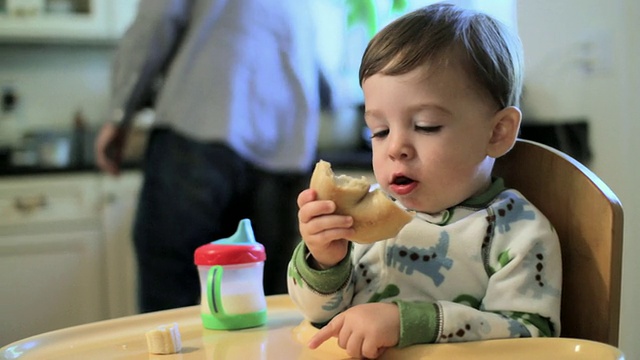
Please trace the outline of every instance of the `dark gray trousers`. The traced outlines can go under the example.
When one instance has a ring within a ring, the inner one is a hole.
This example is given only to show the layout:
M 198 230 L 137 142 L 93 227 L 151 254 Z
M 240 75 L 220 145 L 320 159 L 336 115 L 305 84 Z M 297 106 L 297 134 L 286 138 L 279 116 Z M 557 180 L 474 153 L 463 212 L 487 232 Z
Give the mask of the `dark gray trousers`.
M 167 129 L 156 129 L 151 132 L 143 166 L 144 178 L 134 228 L 134 242 L 139 269 L 140 311 L 146 312 L 193 305 L 199 302 L 200 289 L 197 269 L 193 260 L 194 250 L 203 244 L 229 236 L 234 233 L 240 220 L 247 217 L 251 220 L 257 241 L 265 246 L 267 258 L 265 262 L 264 286 L 266 295 L 286 293 L 286 275 L 287 265 L 294 248 L 300 238 L 298 230 L 296 197 L 301 190 L 308 186 L 309 173 L 271 173 L 258 169 L 240 157 L 226 145 L 195 142 Z

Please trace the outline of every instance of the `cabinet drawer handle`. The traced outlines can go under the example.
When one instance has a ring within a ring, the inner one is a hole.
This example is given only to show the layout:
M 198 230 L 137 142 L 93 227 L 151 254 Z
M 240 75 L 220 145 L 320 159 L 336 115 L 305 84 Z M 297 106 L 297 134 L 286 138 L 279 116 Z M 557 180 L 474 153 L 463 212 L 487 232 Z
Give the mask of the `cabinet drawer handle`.
M 17 197 L 15 200 L 14 207 L 19 211 L 25 213 L 29 213 L 34 211 L 38 209 L 45 208 L 47 205 L 47 198 L 43 195 L 36 195 L 38 196 L 21 197 Z

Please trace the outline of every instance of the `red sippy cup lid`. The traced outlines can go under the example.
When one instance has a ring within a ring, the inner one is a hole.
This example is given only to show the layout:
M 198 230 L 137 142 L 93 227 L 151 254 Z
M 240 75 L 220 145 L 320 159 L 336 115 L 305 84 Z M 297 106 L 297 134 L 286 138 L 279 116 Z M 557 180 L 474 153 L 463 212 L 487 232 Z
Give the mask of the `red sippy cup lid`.
M 194 263 L 197 265 L 209 266 L 218 265 L 228 265 L 250 263 L 261 262 L 266 260 L 266 256 L 264 246 L 256 241 L 252 228 L 251 223 L 249 219 L 243 219 L 240 222 L 236 231 L 231 237 L 218 240 L 212 242 L 201 246 L 197 248 L 194 254 Z

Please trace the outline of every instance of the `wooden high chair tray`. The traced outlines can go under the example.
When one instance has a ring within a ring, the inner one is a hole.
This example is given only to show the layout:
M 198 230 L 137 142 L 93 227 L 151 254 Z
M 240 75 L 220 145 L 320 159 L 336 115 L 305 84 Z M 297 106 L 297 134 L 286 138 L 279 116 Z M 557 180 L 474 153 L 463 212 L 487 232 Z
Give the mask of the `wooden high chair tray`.
M 150 359 L 154 360 L 229 359 L 344 359 L 349 357 L 338 347 L 335 340 L 326 342 L 318 350 L 310 350 L 304 345 L 317 330 L 304 320 L 287 295 L 267 296 L 268 320 L 266 325 L 258 328 L 230 331 L 218 331 L 203 329 L 199 315 L 200 307 L 196 306 L 126 317 L 77 326 L 50 332 L 24 339 L 0 348 L 0 359 Z M 419 345 L 400 350 L 391 348 L 380 358 L 385 359 L 442 359 L 465 358 L 498 360 L 515 358 L 519 360 L 538 359 L 624 359 L 624 355 L 617 349 L 605 344 L 583 340 L 556 338 L 550 339 L 538 338 L 534 339 L 510 339 L 454 344 Z M 158 326 L 175 322 L 179 326 L 183 348 L 180 353 L 169 355 L 152 355 L 148 353 L 145 332 Z

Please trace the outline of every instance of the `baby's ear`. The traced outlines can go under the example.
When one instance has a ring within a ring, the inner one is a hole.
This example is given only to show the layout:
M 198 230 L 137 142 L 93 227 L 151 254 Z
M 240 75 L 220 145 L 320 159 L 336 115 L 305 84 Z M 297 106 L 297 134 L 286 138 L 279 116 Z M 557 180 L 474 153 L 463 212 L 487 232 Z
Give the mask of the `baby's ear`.
M 522 116 L 520 111 L 517 107 L 509 106 L 497 112 L 492 120 L 493 124 L 492 134 L 488 144 L 487 145 L 487 155 L 494 158 L 497 158 L 505 154 L 514 146 L 518 133 Z

